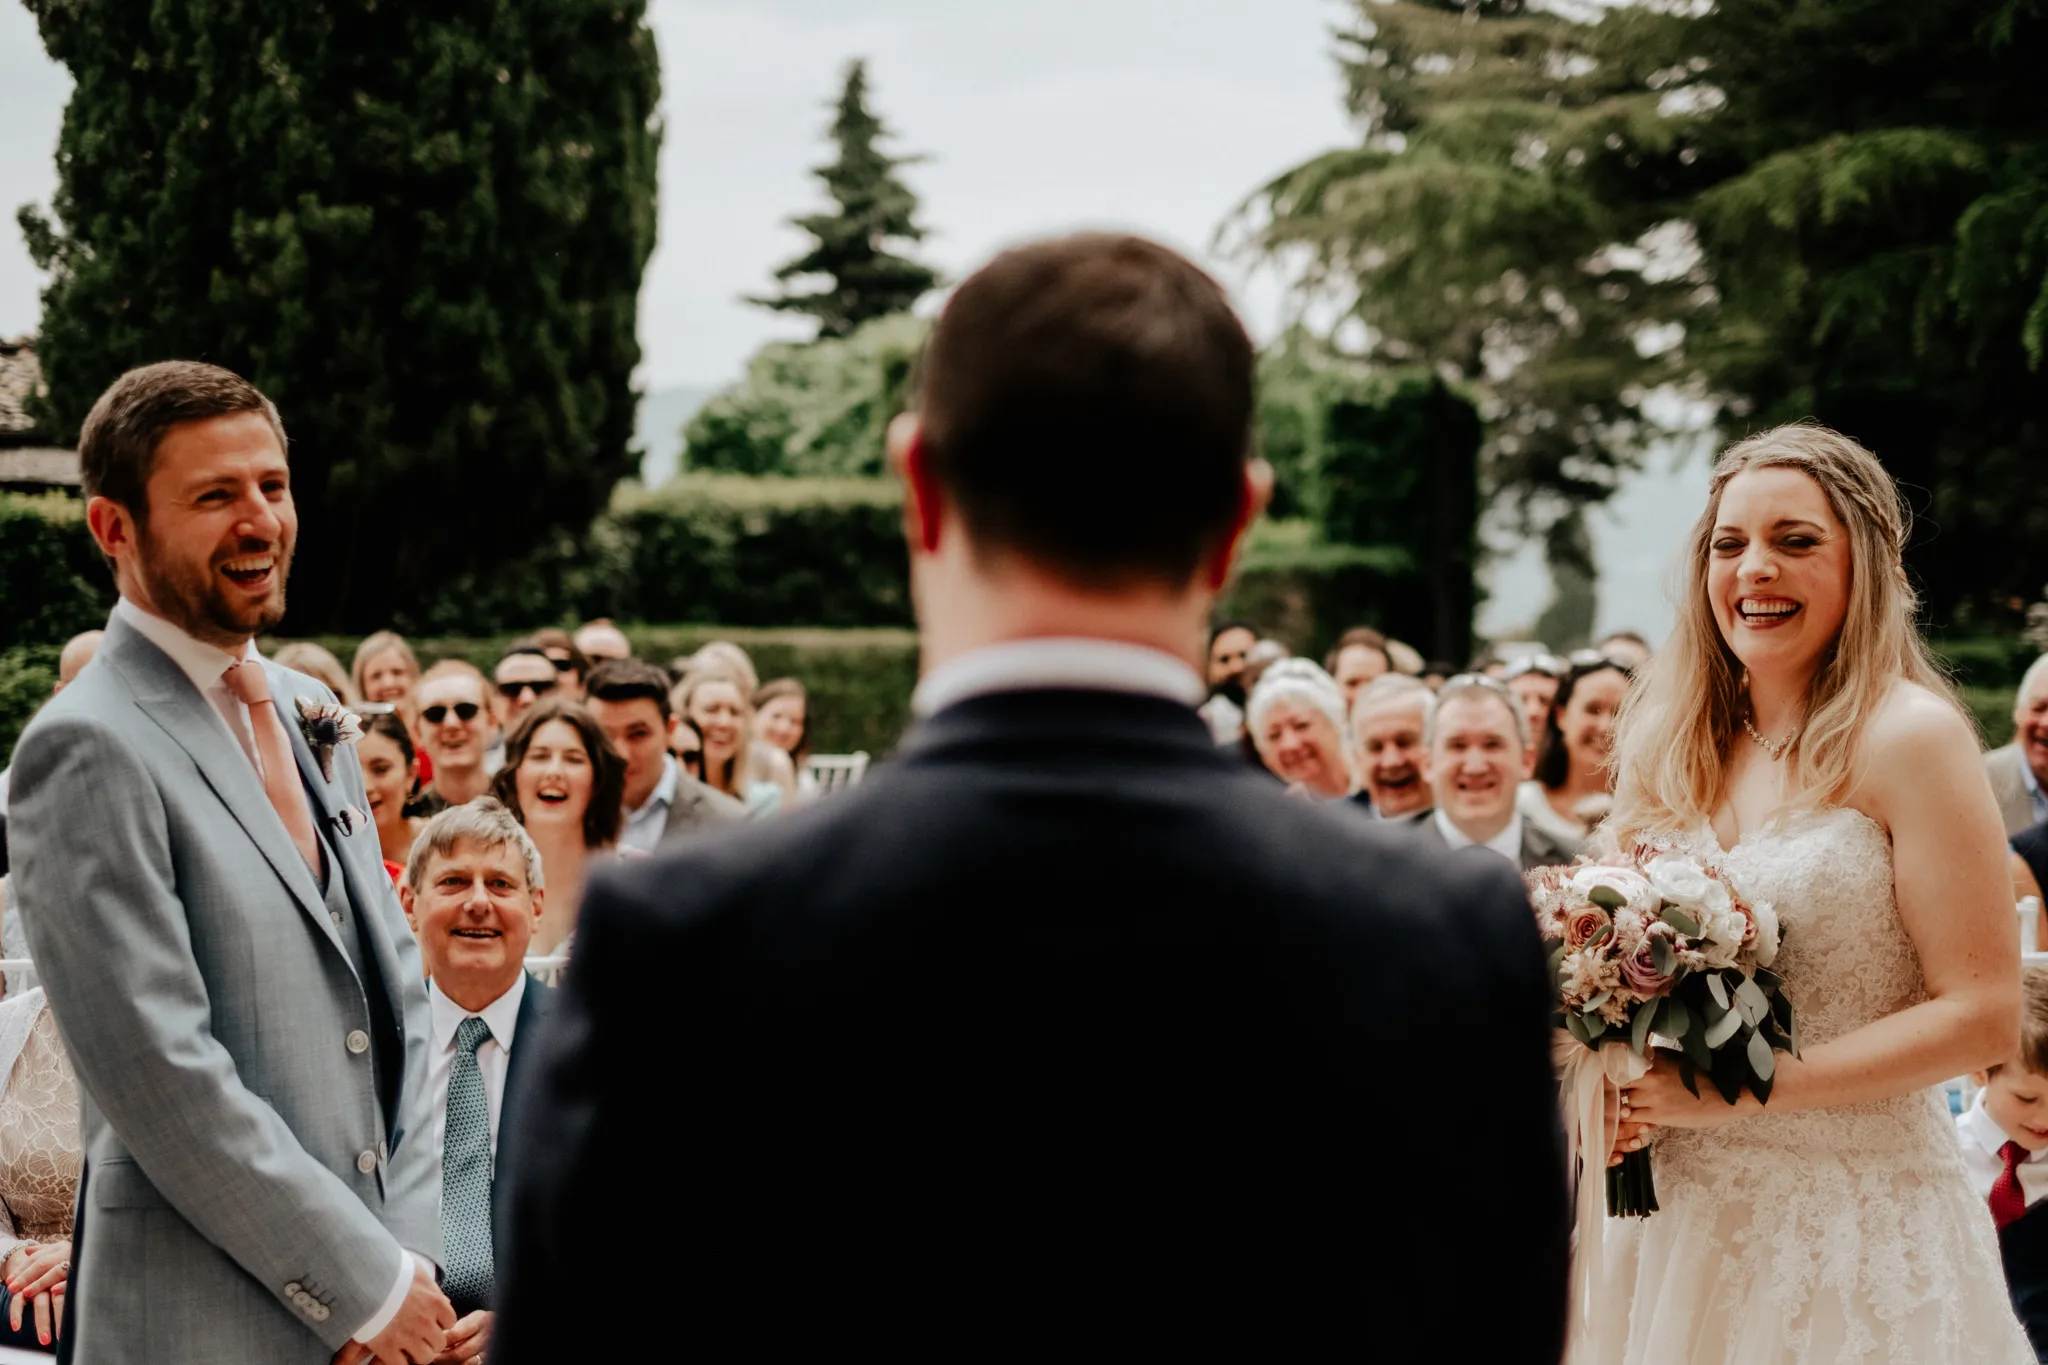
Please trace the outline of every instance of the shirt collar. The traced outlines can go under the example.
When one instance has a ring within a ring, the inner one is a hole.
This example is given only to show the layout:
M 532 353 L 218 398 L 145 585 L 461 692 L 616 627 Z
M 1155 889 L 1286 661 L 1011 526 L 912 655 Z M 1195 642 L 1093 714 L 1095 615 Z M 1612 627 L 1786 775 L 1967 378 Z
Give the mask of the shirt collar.
M 926 717 L 969 698 L 997 692 L 1046 689 L 1109 691 L 1157 697 L 1195 708 L 1207 693 L 1199 675 L 1185 661 L 1160 650 L 1123 641 L 1074 637 L 1047 637 L 1010 641 L 969 651 L 933 668 L 918 685 L 912 696 L 912 713 Z
M 668 810 L 674 803 L 679 787 L 679 765 L 673 754 L 665 753 L 662 774 L 656 786 L 642 805 L 624 813 L 629 822 L 636 821 L 653 813 Z
M 252 659 L 260 659 L 252 640 L 245 641 L 240 657 L 193 637 L 182 628 L 122 597 L 116 602 L 115 614 L 169 656 L 186 674 L 203 695 L 224 686 L 224 675 L 228 668 Z
M 2024 786 L 2030 796 L 2038 800 L 2043 796 L 2042 790 L 2038 779 L 2032 768 L 2031 764 L 2026 761 L 2023 755 L 2019 766 Z
M 511 1047 L 520 1007 L 527 981 L 527 973 L 522 969 L 517 974 L 511 986 L 499 997 L 479 1012 L 497 1043 L 507 1050 Z M 432 1036 L 435 1047 L 442 1052 L 452 1050 L 456 1043 L 459 1026 L 471 1013 L 447 997 L 436 982 L 430 978 L 428 982 Z
M 1484 845 L 1520 866 L 1521 853 L 1522 816 L 1518 810 L 1512 813 L 1508 825 Z M 1432 814 L 1437 829 L 1448 846 L 1454 849 L 1470 846 L 1476 842 L 1455 825 L 1442 807 L 1438 806 Z
M 1988 1113 L 1986 1106 L 1986 1092 L 1980 1088 L 1971 1107 L 1962 1114 L 1957 1122 L 1959 1132 L 1989 1155 L 2002 1161 L 2001 1150 L 2009 1138 Z M 2019 1164 L 2028 1164 L 2048 1157 L 2048 1152 L 2029 1152 Z

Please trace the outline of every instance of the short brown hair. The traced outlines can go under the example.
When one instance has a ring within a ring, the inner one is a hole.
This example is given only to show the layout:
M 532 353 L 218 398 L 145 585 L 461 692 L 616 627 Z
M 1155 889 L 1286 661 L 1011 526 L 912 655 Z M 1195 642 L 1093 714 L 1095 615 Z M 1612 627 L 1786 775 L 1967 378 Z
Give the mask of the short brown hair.
M 1388 665 L 1388 670 L 1392 671 L 1392 657 L 1387 648 L 1386 637 L 1380 632 L 1369 627 L 1360 626 L 1349 629 L 1339 636 L 1326 657 L 1325 670 L 1334 675 L 1343 652 L 1350 647 L 1364 647 L 1380 653 Z
M 2048 967 L 2028 966 L 2022 969 L 2021 1039 L 2017 1060 L 2025 1070 L 2048 1077 Z M 2004 1068 L 2003 1064 L 1988 1068 L 1989 1074 L 1995 1075 Z
M 516 774 L 539 727 L 560 720 L 575 729 L 590 758 L 593 771 L 592 792 L 583 823 L 584 840 L 587 848 L 600 848 L 615 843 L 622 826 L 625 763 L 590 713 L 577 702 L 553 698 L 537 703 L 523 715 L 505 741 L 503 762 L 493 779 L 491 793 L 524 824 L 524 813 L 518 802 Z
M 287 449 L 285 433 L 275 407 L 254 385 L 222 367 L 193 361 L 165 361 L 130 370 L 116 379 L 94 404 L 81 429 L 79 447 L 82 484 L 87 497 L 102 496 L 122 505 L 139 520 L 147 521 L 147 487 L 159 445 L 170 429 L 180 424 L 252 411 L 264 414 L 283 449 Z
M 919 417 L 930 471 L 954 499 L 978 544 L 1015 552 L 1077 582 L 1110 584 L 1138 580 L 1183 585 L 1226 533 L 1240 510 L 1253 413 L 1254 351 L 1221 286 L 1193 264 L 1164 246 L 1132 236 L 1088 233 L 1036 243 L 1002 253 L 958 287 L 936 322 L 920 366 Z

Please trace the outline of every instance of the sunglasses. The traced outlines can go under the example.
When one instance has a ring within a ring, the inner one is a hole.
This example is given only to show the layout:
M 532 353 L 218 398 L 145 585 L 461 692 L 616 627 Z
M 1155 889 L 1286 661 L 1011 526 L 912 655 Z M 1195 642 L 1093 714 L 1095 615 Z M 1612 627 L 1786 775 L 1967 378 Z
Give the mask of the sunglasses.
M 447 705 L 436 705 L 424 708 L 421 712 L 422 719 L 429 725 L 440 725 L 446 720 L 451 709 L 459 721 L 465 723 L 473 721 L 481 711 L 481 707 L 474 703 L 460 702 L 451 707 Z
M 1511 680 L 1532 673 L 1538 673 L 1551 678 L 1561 680 L 1568 671 L 1569 665 L 1563 660 L 1547 653 L 1539 653 L 1520 658 L 1507 666 L 1504 679 Z
M 522 692 L 531 691 L 537 698 L 553 691 L 559 685 L 554 679 L 545 681 L 528 681 L 501 683 L 496 685 L 501 696 L 507 700 L 517 700 Z

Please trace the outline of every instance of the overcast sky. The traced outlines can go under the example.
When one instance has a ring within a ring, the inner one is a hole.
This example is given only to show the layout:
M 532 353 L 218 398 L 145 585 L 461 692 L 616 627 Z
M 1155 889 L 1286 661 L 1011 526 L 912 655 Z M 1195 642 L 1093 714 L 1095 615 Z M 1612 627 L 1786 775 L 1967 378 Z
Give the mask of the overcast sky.
M 1010 241 L 1083 226 L 1137 229 L 1195 254 L 1229 285 L 1261 338 L 1272 333 L 1280 310 L 1274 282 L 1209 253 L 1214 231 L 1248 192 L 1283 168 L 1350 139 L 1329 32 L 1352 11 L 1347 0 L 790 0 L 651 0 L 651 18 L 662 52 L 666 137 L 661 156 L 660 241 L 645 278 L 640 316 L 646 387 L 718 387 L 738 377 L 747 357 L 767 339 L 809 335 L 808 323 L 747 306 L 739 296 L 771 289 L 770 273 L 808 240 L 782 222 L 824 203 L 810 168 L 829 157 L 824 132 L 847 59 L 869 60 L 873 105 L 896 134 L 891 150 L 931 158 L 904 173 L 922 199 L 926 258 L 955 280 Z M 35 331 L 40 283 L 11 214 L 24 200 L 47 204 L 54 187 L 52 156 L 70 81 L 46 56 L 21 0 L 0 0 L 0 209 L 0 337 Z M 1675 508 L 1661 478 L 1624 494 L 1603 538 L 1602 624 L 1631 622 L 1658 632 L 1668 618 L 1652 569 L 1669 543 L 1663 521 L 1691 508 L 1689 486 Z M 1546 592 L 1541 572 L 1527 553 L 1498 565 L 1482 627 L 1500 630 L 1533 616 Z

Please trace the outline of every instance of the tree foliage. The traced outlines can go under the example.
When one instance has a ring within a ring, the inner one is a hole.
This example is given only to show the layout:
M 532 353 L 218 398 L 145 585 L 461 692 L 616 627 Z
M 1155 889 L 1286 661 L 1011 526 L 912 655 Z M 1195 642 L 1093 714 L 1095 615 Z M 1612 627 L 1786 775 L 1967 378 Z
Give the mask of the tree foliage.
M 70 437 L 99 392 L 126 367 L 169 357 L 205 358 L 247 375 L 277 401 L 289 432 L 302 530 L 290 621 L 297 629 L 379 625 L 420 588 L 487 571 L 554 527 L 585 525 L 632 463 L 637 292 L 653 238 L 659 63 L 641 0 L 466 0 L 461 5 L 305 4 L 290 0 L 31 0 L 47 48 L 76 78 L 59 147 L 55 224 L 33 208 L 21 214 L 32 251 L 49 276 L 40 341 L 50 426 Z
M 916 220 L 917 198 L 895 172 L 918 159 L 887 156 L 878 145 L 889 133 L 869 107 L 865 61 L 849 63 L 830 132 L 839 152 L 835 162 L 814 169 L 835 206 L 833 211 L 799 216 L 789 221 L 815 239 L 811 250 L 777 269 L 774 277 L 786 285 L 822 276 L 829 282 L 807 292 L 791 289 L 778 296 L 750 300 L 765 307 L 816 317 L 821 338 L 846 337 L 871 320 L 906 311 L 939 282 L 935 270 L 891 250 L 891 243 L 916 244 L 926 235 Z
M 1364 133 L 1359 144 L 1289 170 L 1255 195 L 1240 222 L 1248 247 L 1298 268 L 1303 289 L 1364 327 L 1362 353 L 1378 362 L 1423 361 L 1478 383 L 1490 423 L 1487 482 L 1543 530 L 1554 562 L 1570 563 L 1585 539 L 1574 510 L 1604 497 L 1644 443 L 1644 400 L 1662 385 L 1717 400 L 1727 434 L 1812 416 L 1871 444 L 1928 515 L 1910 557 L 1936 612 L 2014 613 L 2048 573 L 2048 506 L 2034 492 L 2048 459 L 2048 121 L 2040 117 L 2039 60 L 2048 47 L 2048 10 L 2037 3 L 1746 0 L 1592 8 L 1582 17 L 1533 10 L 1519 0 L 1356 0 L 1356 22 L 1341 37 L 1349 103 Z

